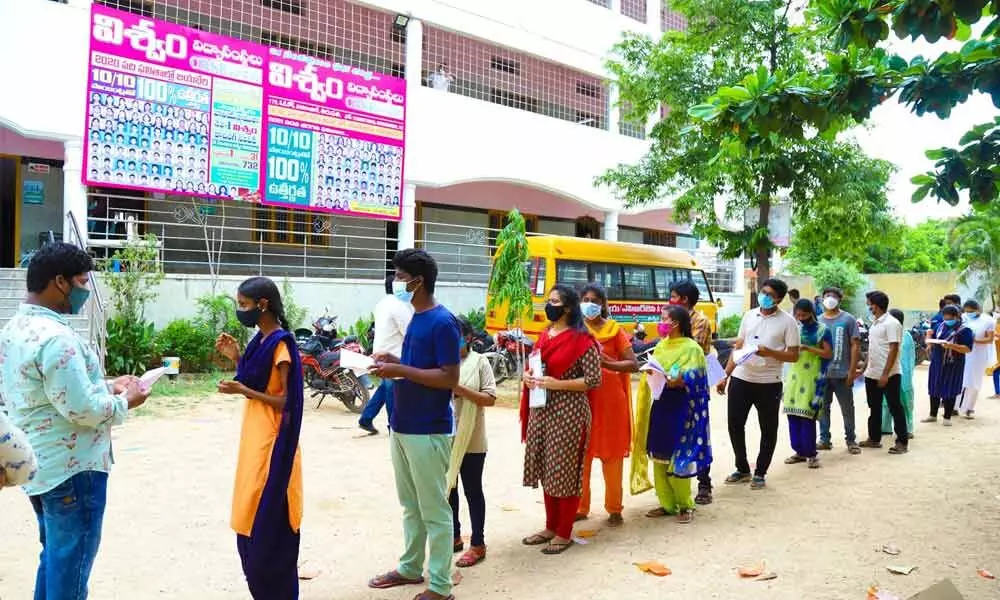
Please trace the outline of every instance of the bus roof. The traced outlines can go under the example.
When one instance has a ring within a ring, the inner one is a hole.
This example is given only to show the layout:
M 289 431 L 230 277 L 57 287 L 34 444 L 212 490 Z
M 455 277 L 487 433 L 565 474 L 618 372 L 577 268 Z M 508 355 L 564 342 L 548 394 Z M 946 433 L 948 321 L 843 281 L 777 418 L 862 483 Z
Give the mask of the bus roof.
M 557 257 L 563 255 L 579 260 L 595 262 L 619 262 L 626 257 L 630 263 L 651 265 L 667 263 L 674 266 L 680 266 L 698 269 L 698 263 L 688 252 L 676 248 L 562 236 L 541 235 L 527 237 L 529 251 L 533 256 L 544 253 Z

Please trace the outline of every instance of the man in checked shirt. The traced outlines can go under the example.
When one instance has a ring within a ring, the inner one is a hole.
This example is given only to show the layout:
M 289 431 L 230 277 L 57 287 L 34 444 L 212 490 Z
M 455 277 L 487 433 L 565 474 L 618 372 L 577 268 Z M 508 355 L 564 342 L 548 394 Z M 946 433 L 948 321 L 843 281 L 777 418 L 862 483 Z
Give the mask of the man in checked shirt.
M 711 325 L 707 317 L 695 309 L 700 297 L 700 290 L 690 278 L 673 282 L 670 288 L 669 304 L 684 306 L 689 312 L 691 319 L 692 337 L 702 348 L 707 357 L 714 350 L 711 341 L 712 334 Z M 709 469 L 698 474 L 698 492 L 694 501 L 700 505 L 707 505 L 712 503 L 712 484 Z

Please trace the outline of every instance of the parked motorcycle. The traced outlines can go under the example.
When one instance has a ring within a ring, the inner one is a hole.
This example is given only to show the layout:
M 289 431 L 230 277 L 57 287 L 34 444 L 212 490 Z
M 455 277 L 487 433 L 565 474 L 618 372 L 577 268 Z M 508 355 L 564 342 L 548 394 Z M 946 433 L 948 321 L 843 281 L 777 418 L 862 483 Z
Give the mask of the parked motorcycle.
M 929 323 L 926 328 L 922 322 L 913 326 L 908 332 L 914 341 L 916 358 L 915 365 L 919 365 L 928 360 L 929 360 L 929 349 L 926 340 L 926 332 L 929 328 Z
M 522 367 L 520 356 L 530 354 L 535 343 L 521 331 L 512 330 L 498 333 L 492 348 L 482 353 L 490 362 L 497 384 L 517 376 Z
M 312 335 L 305 339 L 297 334 L 305 384 L 311 391 L 311 396 L 319 399 L 316 406 L 317 410 L 326 398 L 331 395 L 339 399 L 350 412 L 360 413 L 369 399 L 370 391 L 353 371 L 340 367 L 340 353 L 342 349 L 363 354 L 363 350 L 356 336 L 349 336 L 342 339 L 337 337 L 337 321 L 336 317 L 325 314 L 314 322 Z

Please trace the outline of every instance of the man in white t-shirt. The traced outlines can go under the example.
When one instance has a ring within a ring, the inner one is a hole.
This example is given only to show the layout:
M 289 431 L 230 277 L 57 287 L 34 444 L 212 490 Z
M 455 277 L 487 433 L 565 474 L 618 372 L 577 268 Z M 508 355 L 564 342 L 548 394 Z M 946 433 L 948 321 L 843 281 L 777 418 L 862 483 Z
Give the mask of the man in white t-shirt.
M 782 363 L 793 363 L 798 360 L 800 340 L 798 325 L 794 317 L 778 308 L 788 291 L 787 284 L 779 279 L 767 279 L 761 286 L 758 296 L 759 308 L 748 311 L 742 319 L 737 340 L 726 367 L 726 378 L 718 384 L 718 393 L 725 393 L 728 382 L 728 429 L 736 460 L 736 471 L 724 480 L 729 484 L 750 483 L 751 489 L 757 490 L 765 488 L 765 478 L 776 448 L 782 395 Z M 760 448 L 753 473 L 747 459 L 745 428 L 751 408 L 756 408 L 761 431 Z M 738 349 L 753 349 L 752 354 L 737 364 Z
M 447 63 L 442 62 L 438 66 L 436 71 L 430 74 L 428 78 L 431 87 L 436 90 L 443 91 L 449 91 L 450 86 L 454 79 L 448 69 Z
M 386 296 L 376 304 L 374 311 L 374 328 L 373 355 L 388 354 L 399 357 L 402 353 L 403 340 L 413 315 L 412 304 L 395 296 L 393 290 L 393 282 L 395 278 L 394 274 L 387 277 L 385 281 Z M 383 379 L 376 391 L 365 407 L 359 421 L 359 427 L 373 436 L 379 432 L 372 423 L 384 404 L 387 410 L 387 416 L 391 417 L 393 409 L 393 380 Z
M 904 333 L 902 324 L 888 313 L 889 297 L 883 292 L 875 290 L 865 294 L 870 315 L 874 320 L 869 329 L 868 361 L 864 372 L 867 400 L 870 412 L 868 420 L 868 439 L 859 444 L 866 448 L 881 448 L 881 425 L 883 397 L 892 416 L 897 439 L 895 445 L 889 450 L 889 454 L 905 454 L 908 450 L 909 433 L 907 428 L 905 411 L 901 399 L 901 377 L 900 350 Z

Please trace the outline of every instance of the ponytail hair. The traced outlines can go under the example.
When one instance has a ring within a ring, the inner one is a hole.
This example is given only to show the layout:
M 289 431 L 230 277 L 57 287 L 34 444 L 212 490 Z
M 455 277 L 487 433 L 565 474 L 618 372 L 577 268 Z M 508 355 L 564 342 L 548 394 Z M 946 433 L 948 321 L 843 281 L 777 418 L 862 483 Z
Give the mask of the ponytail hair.
M 241 283 L 238 289 L 239 294 L 256 302 L 263 299 L 267 301 L 267 310 L 275 315 L 277 321 L 284 330 L 290 331 L 289 325 L 285 312 L 279 289 L 275 283 L 270 279 L 266 277 L 252 277 Z

